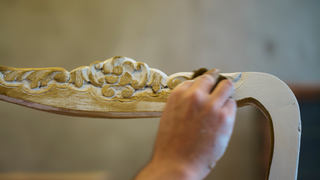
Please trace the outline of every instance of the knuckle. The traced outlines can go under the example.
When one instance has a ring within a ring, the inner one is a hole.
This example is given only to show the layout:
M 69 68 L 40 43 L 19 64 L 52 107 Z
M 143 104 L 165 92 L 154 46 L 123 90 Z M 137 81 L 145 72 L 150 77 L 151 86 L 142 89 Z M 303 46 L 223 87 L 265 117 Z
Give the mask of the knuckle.
M 217 112 L 219 108 L 218 104 L 214 101 L 209 101 L 208 106 L 209 106 L 211 111 L 213 112 L 211 113 L 216 113 Z
M 188 97 L 191 101 L 191 102 L 196 104 L 200 103 L 202 92 L 200 90 L 196 90 L 192 92 L 188 95 Z
M 224 111 L 220 112 L 220 116 L 219 114 L 220 118 L 219 118 L 221 123 L 225 123 L 226 122 L 228 118 L 228 114 Z
M 199 90 L 197 90 L 193 91 L 192 93 L 190 93 L 189 97 L 192 99 L 198 99 L 200 97 L 201 93 Z
M 206 114 L 212 118 L 215 119 L 219 118 L 219 110 L 216 104 L 211 101 L 212 102 L 207 102 L 205 105 L 203 110 L 205 114 Z

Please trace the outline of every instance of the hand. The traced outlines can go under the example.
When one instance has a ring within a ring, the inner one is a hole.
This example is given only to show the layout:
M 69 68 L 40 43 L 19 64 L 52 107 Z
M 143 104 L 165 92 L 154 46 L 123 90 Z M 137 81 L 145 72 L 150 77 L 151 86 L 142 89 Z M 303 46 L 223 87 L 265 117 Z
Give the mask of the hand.
M 152 159 L 148 165 L 137 175 L 136 180 L 153 179 L 164 179 L 168 180 L 173 179 L 193 180 L 202 179 L 207 175 L 224 153 L 226 149 L 231 136 L 235 120 L 236 104 L 234 100 L 230 98 L 234 90 L 232 82 L 228 80 L 224 80 L 219 83 L 211 94 L 211 91 L 216 81 L 218 74 L 218 70 L 212 70 L 194 80 L 184 82 L 173 90 L 168 100 L 161 119 L 153 155 Z

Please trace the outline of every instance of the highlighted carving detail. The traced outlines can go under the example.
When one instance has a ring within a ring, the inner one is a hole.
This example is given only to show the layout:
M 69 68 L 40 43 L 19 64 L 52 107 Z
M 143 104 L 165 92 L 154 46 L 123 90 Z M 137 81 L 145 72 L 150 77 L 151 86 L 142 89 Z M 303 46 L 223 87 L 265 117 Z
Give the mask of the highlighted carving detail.
M 180 77 L 178 73 L 168 77 L 167 75 L 160 70 L 149 68 L 147 64 L 142 62 L 137 62 L 130 58 L 119 56 L 117 56 L 106 60 L 93 62 L 90 66 L 83 66 L 75 69 L 69 72 L 62 68 L 15 68 L 3 66 L 0 66 L 0 83 L 5 86 L 10 87 L 20 87 L 29 94 L 35 95 L 45 93 L 53 88 L 59 88 L 63 89 L 67 88 L 82 92 L 86 92 L 90 91 L 100 99 L 109 100 L 116 98 L 129 98 L 138 94 L 141 94 L 141 91 L 146 92 L 150 95 L 159 93 L 164 90 L 168 92 L 182 82 L 191 78 L 192 74 L 188 77 L 184 75 Z

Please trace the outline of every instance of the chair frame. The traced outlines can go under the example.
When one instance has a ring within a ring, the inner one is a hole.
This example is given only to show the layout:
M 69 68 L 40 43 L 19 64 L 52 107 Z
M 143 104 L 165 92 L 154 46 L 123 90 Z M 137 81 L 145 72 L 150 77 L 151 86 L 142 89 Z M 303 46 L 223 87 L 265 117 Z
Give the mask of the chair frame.
M 88 66 L 79 67 L 69 72 L 62 68 L 16 68 L 0 66 L 0 100 L 9 102 L 44 111 L 66 115 L 86 117 L 105 118 L 133 118 L 160 117 L 172 90 L 181 83 L 192 78 L 193 72 L 182 72 L 168 76 L 160 70 L 149 68 L 146 63 L 138 62 L 126 57 L 117 56 L 103 61 L 97 61 Z M 257 107 L 268 118 L 271 132 L 271 153 L 266 180 L 296 180 L 297 176 L 301 133 L 301 124 L 299 108 L 296 98 L 290 89 L 284 82 L 269 74 L 256 72 L 240 72 L 236 73 L 220 73 L 234 83 L 235 89 L 233 96 L 239 107 L 250 105 Z

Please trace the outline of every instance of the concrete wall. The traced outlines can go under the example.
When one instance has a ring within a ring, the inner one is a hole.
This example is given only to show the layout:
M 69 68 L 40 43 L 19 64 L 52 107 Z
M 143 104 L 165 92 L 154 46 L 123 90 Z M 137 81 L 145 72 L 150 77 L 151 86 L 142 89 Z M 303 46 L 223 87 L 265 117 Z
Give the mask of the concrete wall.
M 320 80 L 320 2 L 316 1 L 274 0 L 198 0 L 164 0 L 160 1 L 150 0 L 107 0 L 82 1 L 32 0 L 27 1 L 13 0 L 0 0 L 0 64 L 15 67 L 63 67 L 68 70 L 119 55 L 130 57 L 136 60 L 145 62 L 151 67 L 157 68 L 169 75 L 176 72 L 189 71 L 203 67 L 218 68 L 223 72 L 250 71 L 258 71 L 273 74 L 286 81 L 303 82 Z M 0 101 L 0 172 L 17 171 L 50 172 L 68 172 L 101 170 L 110 172 L 114 180 L 130 179 L 150 158 L 159 119 L 112 120 L 69 117 L 37 111 Z M 259 142 L 257 124 L 252 108 L 239 108 L 235 131 L 226 154 L 207 179 L 262 179 L 259 167 Z

